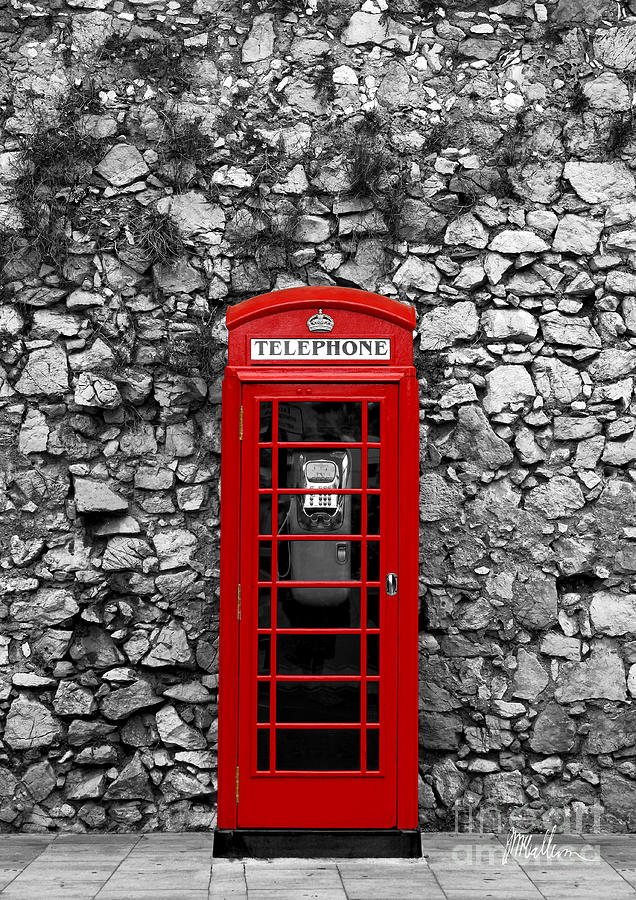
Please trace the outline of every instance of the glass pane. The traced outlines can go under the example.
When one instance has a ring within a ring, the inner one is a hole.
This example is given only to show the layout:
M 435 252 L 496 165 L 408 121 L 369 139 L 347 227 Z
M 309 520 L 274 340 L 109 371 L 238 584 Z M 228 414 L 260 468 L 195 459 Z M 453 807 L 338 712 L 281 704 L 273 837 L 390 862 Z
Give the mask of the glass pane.
M 367 495 L 367 534 L 374 535 L 380 534 L 380 495 Z
M 360 675 L 360 635 L 326 635 L 322 634 L 306 635 L 293 634 L 291 635 L 277 635 L 277 670 L 279 674 L 288 675 L 300 674 L 305 675 L 325 675 L 329 674 L 350 675 Z
M 379 617 L 379 588 L 367 588 L 367 627 L 372 628 L 379 628 L 380 624 Z
M 267 581 L 271 580 L 272 562 L 272 545 L 271 541 L 261 541 L 259 544 L 259 581 Z
M 271 626 L 271 589 L 267 587 L 266 588 L 260 587 L 258 590 L 258 627 L 266 628 Z
M 360 721 L 360 684 L 349 682 L 278 682 L 277 686 L 276 703 L 276 722 L 331 722 L 354 723 Z
M 367 635 L 367 674 L 372 675 L 379 675 L 379 635 L 375 634 L 376 635 Z
M 360 771 L 360 733 L 358 729 L 277 729 L 276 736 L 276 771 L 284 770 L 309 771 Z
M 297 488 L 306 489 L 314 487 L 323 490 L 332 487 L 338 489 L 361 488 L 361 450 L 357 448 L 344 450 L 318 449 L 304 449 L 280 448 L 278 459 L 278 487 L 283 488 Z
M 260 675 L 270 675 L 270 637 L 261 635 L 258 639 L 258 664 L 257 673 Z
M 270 733 L 269 729 L 257 729 L 257 770 L 264 771 L 269 770 L 270 764 L 270 756 L 269 752 L 270 744 Z
M 257 687 L 257 722 L 262 723 L 270 721 L 270 682 L 258 682 Z
M 346 402 L 303 401 L 291 403 L 279 403 L 279 441 L 335 441 L 360 442 L 362 438 L 361 429 L 361 402 Z
M 379 722 L 379 682 L 367 682 L 367 722 L 375 723 Z
M 361 561 L 360 541 L 340 541 L 306 540 L 304 541 L 278 541 L 278 560 L 279 580 L 302 581 L 360 581 Z M 325 602 L 327 598 L 321 587 L 291 587 L 294 598 L 299 602 L 313 605 Z M 330 595 L 332 602 L 342 602 L 348 598 L 350 587 L 344 586 Z
M 379 731 L 376 729 L 371 729 L 367 731 L 367 770 L 374 771 L 379 771 Z
M 278 525 L 280 534 L 322 534 L 326 533 L 361 534 L 361 511 L 362 499 L 360 495 L 317 494 L 289 494 L 279 495 Z
M 269 496 L 261 496 L 259 499 L 259 534 L 271 534 L 272 520 L 272 498 Z
M 268 401 L 262 401 L 260 404 L 259 440 L 262 442 L 267 442 L 271 441 L 272 414 L 272 402 Z
M 370 442 L 380 442 L 380 402 L 369 402 L 368 407 L 368 436 L 367 440 Z
M 368 541 L 367 546 L 367 581 L 379 581 L 380 549 L 380 541 Z
M 279 627 L 307 628 L 350 627 L 360 627 L 360 587 L 348 587 L 348 597 L 342 600 L 342 588 L 319 588 L 313 605 L 298 601 L 290 588 L 280 587 L 278 591 L 277 623 Z
M 380 488 L 380 449 L 371 449 L 367 451 L 368 457 L 367 486 L 370 488 Z
M 259 454 L 259 487 L 266 488 L 271 488 L 272 484 L 272 449 L 260 449 Z

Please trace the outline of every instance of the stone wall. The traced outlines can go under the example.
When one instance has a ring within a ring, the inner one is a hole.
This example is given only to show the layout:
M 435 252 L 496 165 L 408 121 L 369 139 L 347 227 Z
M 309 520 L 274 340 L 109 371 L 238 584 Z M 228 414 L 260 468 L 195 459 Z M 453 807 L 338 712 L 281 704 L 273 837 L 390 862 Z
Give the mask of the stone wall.
M 636 478 L 636 402 L 632 402 L 636 352 L 636 204 L 632 105 L 636 80 L 636 3 L 592 0 L 482 2 L 382 0 L 244 2 L 230 0 L 0 0 L 0 249 L 3 271 L 0 299 L 0 563 L 0 821 L 4 830 L 208 829 L 214 825 L 218 630 L 220 393 L 227 304 L 270 289 L 310 283 L 356 286 L 413 302 L 420 318 L 415 350 L 421 386 L 421 824 L 430 830 L 500 820 L 538 828 L 566 825 L 632 830 L 636 824 Z

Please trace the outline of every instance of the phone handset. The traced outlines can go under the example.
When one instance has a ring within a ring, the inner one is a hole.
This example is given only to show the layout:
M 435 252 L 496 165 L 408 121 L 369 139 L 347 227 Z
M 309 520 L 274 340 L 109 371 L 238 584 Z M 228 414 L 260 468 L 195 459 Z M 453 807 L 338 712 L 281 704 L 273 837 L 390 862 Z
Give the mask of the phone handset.
M 327 492 L 349 488 L 351 479 L 351 456 L 348 450 L 317 451 L 294 451 L 293 457 L 294 483 L 304 490 L 314 489 L 321 492 L 294 495 L 290 498 L 289 529 L 291 534 L 351 534 L 351 495 Z M 290 542 L 290 580 L 295 581 L 351 581 L 351 547 L 348 541 L 303 540 Z M 323 606 L 339 605 L 350 596 L 348 586 L 325 588 L 297 586 L 290 588 L 294 599 L 306 605 Z

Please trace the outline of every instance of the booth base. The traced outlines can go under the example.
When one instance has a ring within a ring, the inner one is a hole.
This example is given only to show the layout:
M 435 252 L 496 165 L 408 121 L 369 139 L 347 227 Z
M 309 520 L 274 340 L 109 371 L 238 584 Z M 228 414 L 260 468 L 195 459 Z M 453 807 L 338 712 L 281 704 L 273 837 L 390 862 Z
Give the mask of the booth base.
M 421 858 L 421 836 L 419 830 L 343 829 L 339 830 L 279 829 L 238 829 L 234 830 L 216 829 L 214 838 L 213 855 L 220 858 L 238 858 L 247 857 L 256 858 L 289 857 L 309 858 L 316 857 L 361 858 L 373 857 L 380 858 Z

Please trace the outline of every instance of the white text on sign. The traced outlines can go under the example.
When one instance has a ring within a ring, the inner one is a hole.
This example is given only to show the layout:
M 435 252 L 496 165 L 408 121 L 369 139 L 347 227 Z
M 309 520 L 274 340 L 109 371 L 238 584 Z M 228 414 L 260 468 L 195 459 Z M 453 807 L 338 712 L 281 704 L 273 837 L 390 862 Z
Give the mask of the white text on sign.
M 337 361 L 342 360 L 390 360 L 391 352 L 391 342 L 389 338 L 379 339 L 373 338 L 325 339 L 273 339 L 251 339 L 251 360 L 263 360 L 292 361 L 311 360 Z

